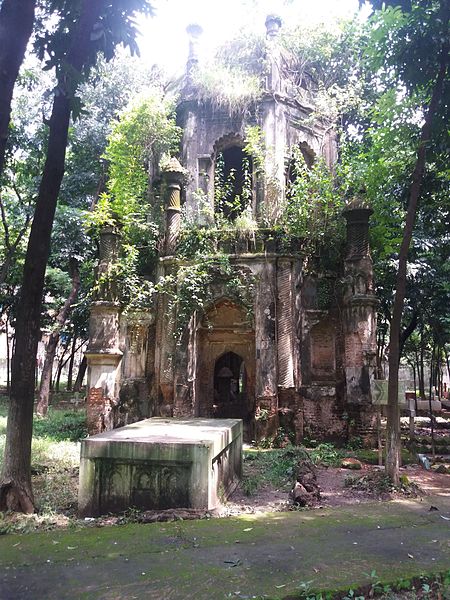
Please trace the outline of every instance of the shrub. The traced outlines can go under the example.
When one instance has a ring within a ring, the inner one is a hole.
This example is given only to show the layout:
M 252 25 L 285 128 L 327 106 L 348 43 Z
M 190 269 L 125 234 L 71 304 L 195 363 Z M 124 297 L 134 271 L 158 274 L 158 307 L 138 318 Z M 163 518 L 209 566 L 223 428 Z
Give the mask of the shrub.
M 38 438 L 49 438 L 56 441 L 79 441 L 87 436 L 87 432 L 86 415 L 85 411 L 62 411 L 50 409 L 47 417 L 35 417 L 33 429 L 33 437 Z

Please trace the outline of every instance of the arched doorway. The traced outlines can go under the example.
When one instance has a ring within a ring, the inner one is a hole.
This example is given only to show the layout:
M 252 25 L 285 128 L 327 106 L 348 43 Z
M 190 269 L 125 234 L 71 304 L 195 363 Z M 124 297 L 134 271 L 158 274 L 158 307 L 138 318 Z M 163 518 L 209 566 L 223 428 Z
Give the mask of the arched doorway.
M 255 336 L 253 327 L 244 309 L 228 299 L 224 298 L 215 303 L 206 313 L 197 327 L 195 371 L 196 377 L 194 407 L 195 415 L 200 417 L 239 418 L 244 420 L 244 440 L 251 441 L 254 437 L 255 389 Z
M 247 393 L 247 374 L 244 361 L 239 355 L 233 352 L 227 352 L 216 360 L 214 371 L 214 416 L 218 418 L 238 418 L 247 419 L 249 415 L 249 411 Z

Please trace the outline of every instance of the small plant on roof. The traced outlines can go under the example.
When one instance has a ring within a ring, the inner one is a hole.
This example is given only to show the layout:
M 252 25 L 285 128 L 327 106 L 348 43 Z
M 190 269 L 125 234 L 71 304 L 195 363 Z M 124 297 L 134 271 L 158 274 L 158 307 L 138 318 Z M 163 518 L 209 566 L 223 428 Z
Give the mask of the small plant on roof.
M 209 102 L 216 108 L 223 108 L 231 115 L 246 113 L 250 106 L 255 103 L 261 96 L 263 91 L 260 77 L 249 74 L 238 68 L 232 68 L 214 63 L 205 67 L 200 71 L 196 72 L 194 76 L 194 82 L 199 100 L 205 102 Z

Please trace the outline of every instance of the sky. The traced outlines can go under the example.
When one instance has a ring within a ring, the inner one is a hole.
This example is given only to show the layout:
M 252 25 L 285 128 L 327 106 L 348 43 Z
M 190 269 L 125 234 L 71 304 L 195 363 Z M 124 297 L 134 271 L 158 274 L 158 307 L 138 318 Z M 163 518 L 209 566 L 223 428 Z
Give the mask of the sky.
M 239 32 L 243 24 L 255 31 L 264 32 L 265 17 L 269 14 L 278 14 L 285 23 L 303 21 L 310 24 L 350 17 L 358 10 L 358 0 L 153 0 L 156 15 L 151 18 L 139 18 L 138 25 L 142 35 L 139 41 L 142 58 L 150 64 L 158 63 L 172 75 L 182 71 L 186 62 L 188 45 L 186 27 L 192 23 L 197 23 L 204 29 L 199 46 L 200 59 L 205 58 L 219 45 Z

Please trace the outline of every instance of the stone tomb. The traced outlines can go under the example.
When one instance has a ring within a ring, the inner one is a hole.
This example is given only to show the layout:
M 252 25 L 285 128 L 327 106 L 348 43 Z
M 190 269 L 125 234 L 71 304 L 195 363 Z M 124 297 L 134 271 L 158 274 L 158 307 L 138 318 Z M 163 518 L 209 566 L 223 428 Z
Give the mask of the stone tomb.
M 96 516 L 107 513 L 120 512 L 132 507 L 144 510 L 159 510 L 171 508 L 189 508 L 213 510 L 218 506 L 220 500 L 231 493 L 240 479 L 242 470 L 242 421 L 238 419 L 198 419 L 149 418 L 120 428 L 95 435 L 82 441 L 81 448 L 79 499 L 79 516 Z

